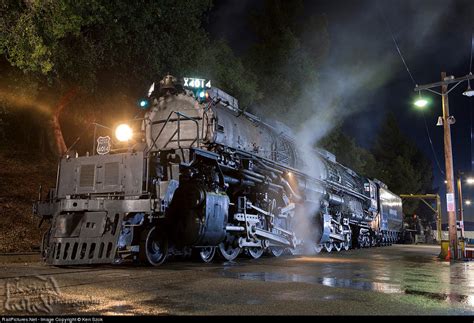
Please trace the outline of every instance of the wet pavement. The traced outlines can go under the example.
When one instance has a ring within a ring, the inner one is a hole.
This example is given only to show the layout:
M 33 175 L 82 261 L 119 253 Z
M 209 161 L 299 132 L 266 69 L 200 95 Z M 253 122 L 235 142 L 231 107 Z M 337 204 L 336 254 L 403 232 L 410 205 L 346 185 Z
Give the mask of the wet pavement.
M 265 257 L 257 260 L 242 258 L 230 263 L 216 261 L 210 265 L 191 261 L 175 260 L 157 268 L 130 265 L 80 266 L 62 268 L 45 265 L 29 257 L 23 263 L 18 256 L 11 261 L 0 256 L 0 314 L 70 314 L 103 315 L 122 314 L 165 315 L 169 314 L 216 315 L 294 314 L 355 315 L 431 315 L 474 314 L 474 262 L 466 261 L 451 263 L 438 260 L 439 247 L 422 245 L 396 245 L 389 247 L 356 250 L 312 256 L 286 256 L 278 258 Z

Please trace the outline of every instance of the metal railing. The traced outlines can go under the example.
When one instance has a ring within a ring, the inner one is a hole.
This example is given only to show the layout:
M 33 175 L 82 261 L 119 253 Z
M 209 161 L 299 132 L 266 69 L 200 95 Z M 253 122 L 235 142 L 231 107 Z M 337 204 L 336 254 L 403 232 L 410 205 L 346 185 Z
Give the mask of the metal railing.
M 156 137 L 154 138 L 150 147 L 148 148 L 147 153 L 149 153 L 155 146 L 157 149 L 156 143 L 162 134 L 169 122 L 177 122 L 177 127 L 176 129 L 161 148 L 165 148 L 171 143 L 177 143 L 179 148 L 181 148 L 181 142 L 191 142 L 188 147 L 192 147 L 196 142 L 199 148 L 200 144 L 199 123 L 197 119 L 188 116 L 180 112 L 176 111 L 172 111 L 167 118 L 164 123 Z M 184 121 L 190 121 L 196 124 L 196 137 L 192 138 L 181 138 L 181 123 Z M 172 118 L 173 114 L 177 116 L 177 118 Z M 173 138 L 178 137 L 175 139 Z

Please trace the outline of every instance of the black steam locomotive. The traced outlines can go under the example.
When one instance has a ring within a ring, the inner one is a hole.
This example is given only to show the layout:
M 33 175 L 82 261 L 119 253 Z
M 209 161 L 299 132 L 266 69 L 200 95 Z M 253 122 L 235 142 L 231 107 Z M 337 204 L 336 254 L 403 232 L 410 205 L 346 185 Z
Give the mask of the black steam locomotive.
M 397 241 L 402 225 L 402 206 L 400 198 L 389 191 L 383 183 L 360 176 L 337 162 L 329 152 L 318 150 L 301 152 L 294 137 L 277 125 L 268 123 L 240 109 L 235 98 L 212 86 L 207 79 L 184 78 L 181 82 L 168 74 L 163 80 L 151 87 L 145 100 L 140 101 L 140 106 L 145 109 L 139 127 L 117 126 L 115 136 L 122 144 L 113 144 L 110 136 L 100 136 L 91 156 L 65 156 L 59 163 L 56 189 L 50 190 L 47 198 L 35 203 L 35 213 L 51 224 L 42 241 L 42 254 L 47 263 L 55 265 L 110 263 L 131 259 L 145 261 L 152 265 L 161 265 L 169 256 L 198 254 L 203 261 L 210 262 L 216 253 L 230 262 L 243 252 L 254 259 L 265 253 L 278 257 L 285 252 L 296 253 L 308 247 L 315 252 L 386 245 Z

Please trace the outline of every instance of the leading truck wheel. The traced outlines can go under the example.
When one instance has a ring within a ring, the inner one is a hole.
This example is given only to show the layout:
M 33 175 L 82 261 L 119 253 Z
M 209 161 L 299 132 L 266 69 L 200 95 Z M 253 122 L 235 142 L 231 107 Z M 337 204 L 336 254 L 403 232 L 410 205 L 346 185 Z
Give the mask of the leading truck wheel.
M 208 263 L 212 262 L 213 259 L 216 253 L 216 247 L 206 247 L 201 249 L 199 253 L 200 257 L 203 262 Z
M 144 261 L 153 266 L 158 266 L 162 264 L 165 260 L 168 254 L 168 241 L 165 235 L 158 231 L 155 226 L 142 233 L 142 238 L 140 248 L 140 260 Z

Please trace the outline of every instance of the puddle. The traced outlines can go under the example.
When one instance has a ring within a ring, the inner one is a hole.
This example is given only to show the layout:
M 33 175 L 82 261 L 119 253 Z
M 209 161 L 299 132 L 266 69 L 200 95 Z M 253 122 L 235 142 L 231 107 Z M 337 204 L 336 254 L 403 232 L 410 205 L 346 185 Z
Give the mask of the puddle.
M 231 272 L 225 270 L 222 274 L 224 277 L 244 280 L 278 282 L 299 282 L 324 285 L 330 287 L 350 288 L 360 290 L 365 290 L 380 291 L 386 293 L 402 293 L 398 285 L 385 283 L 346 279 L 342 279 L 331 277 L 316 277 L 297 274 L 275 273 L 260 272 L 252 273 Z
M 472 297 L 456 293 L 437 293 L 418 290 L 411 288 L 403 288 L 398 284 L 392 284 L 384 282 L 377 282 L 358 280 L 330 277 L 317 277 L 305 275 L 281 273 L 255 272 L 233 272 L 225 269 L 222 273 L 224 277 L 244 280 L 255 281 L 282 282 L 299 282 L 322 285 L 330 287 L 348 288 L 352 289 L 374 291 L 390 294 L 401 294 L 421 296 L 433 300 L 454 303 L 466 303 L 472 306 L 474 302 Z
M 432 299 L 432 300 L 445 301 L 456 303 L 465 303 L 470 302 L 469 296 L 455 293 L 436 293 L 417 290 L 409 289 L 405 289 L 404 292 L 409 295 L 416 295 L 421 296 Z

